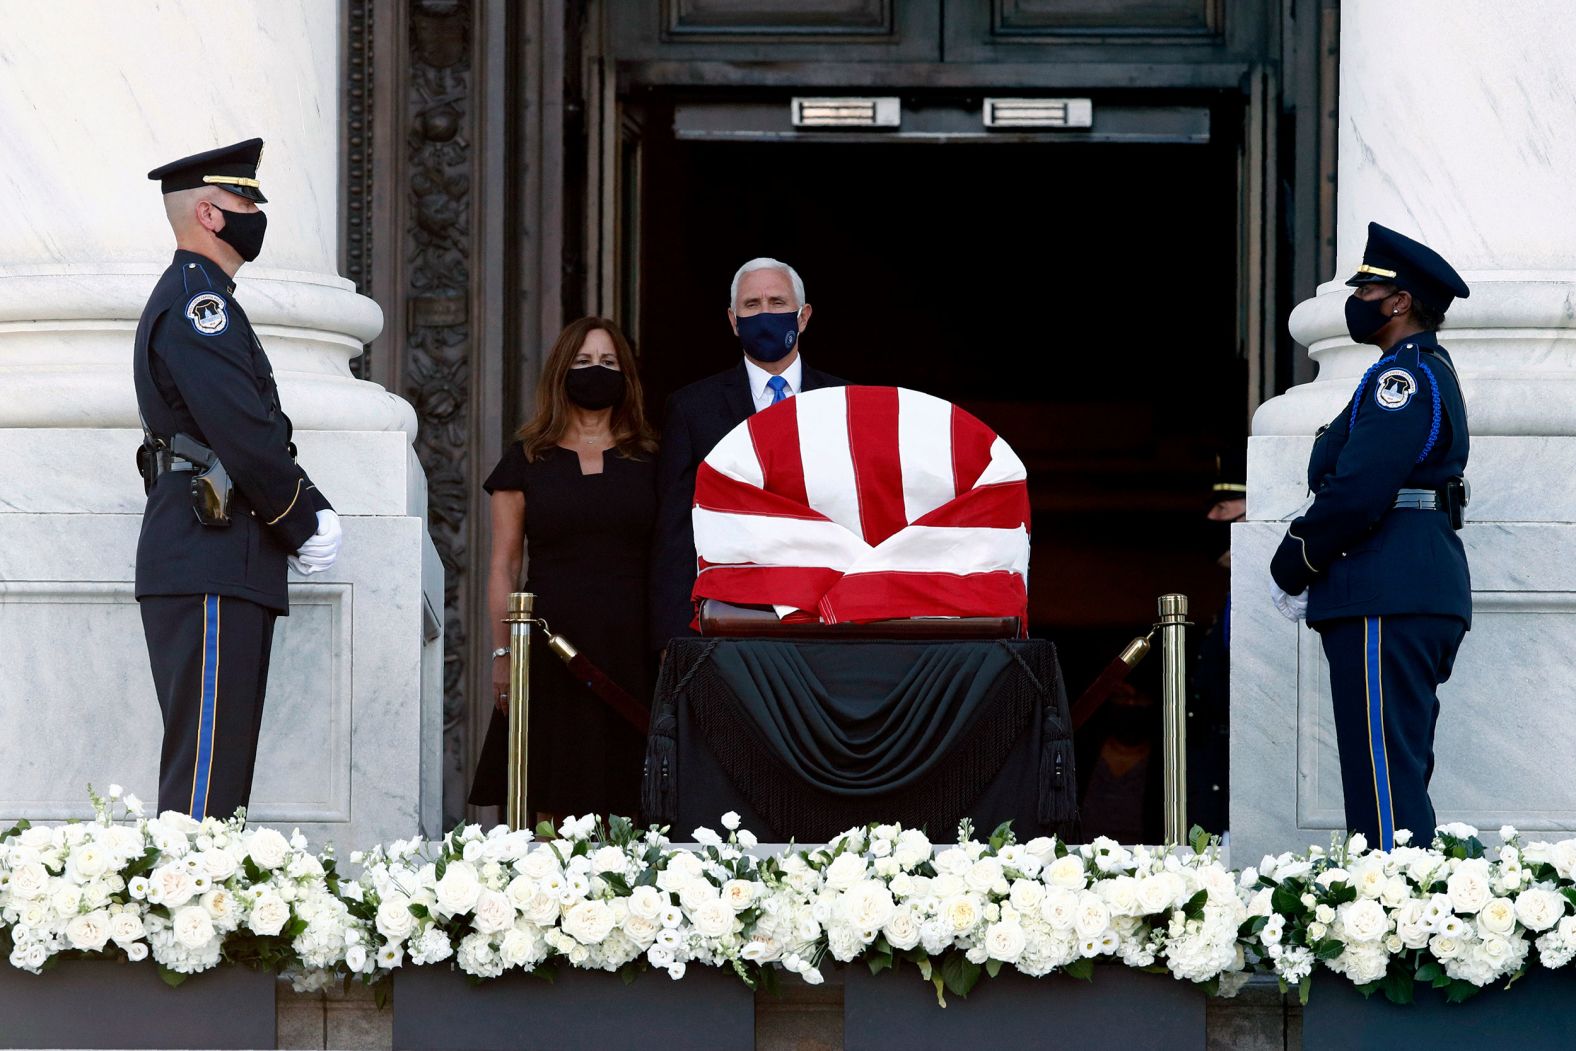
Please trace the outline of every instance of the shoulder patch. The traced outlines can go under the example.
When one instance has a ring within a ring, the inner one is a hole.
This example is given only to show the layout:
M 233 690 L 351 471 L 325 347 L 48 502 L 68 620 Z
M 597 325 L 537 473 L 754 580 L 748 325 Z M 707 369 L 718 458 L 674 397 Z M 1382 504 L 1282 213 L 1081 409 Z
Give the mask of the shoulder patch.
M 200 335 L 211 336 L 223 333 L 228 328 L 228 317 L 226 305 L 223 297 L 213 291 L 203 291 L 192 297 L 187 303 L 183 312 L 194 328 Z
M 1392 368 L 1379 375 L 1375 385 L 1375 401 L 1380 408 L 1389 411 L 1397 411 L 1406 407 L 1418 389 L 1418 384 L 1410 372 L 1402 368 Z

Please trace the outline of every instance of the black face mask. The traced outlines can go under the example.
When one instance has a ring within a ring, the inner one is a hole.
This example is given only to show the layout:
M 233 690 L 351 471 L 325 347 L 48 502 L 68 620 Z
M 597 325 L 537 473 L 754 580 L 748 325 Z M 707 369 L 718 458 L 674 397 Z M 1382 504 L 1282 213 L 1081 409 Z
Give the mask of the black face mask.
M 243 260 L 249 262 L 255 260 L 260 253 L 266 231 L 267 217 L 262 211 L 250 212 L 241 212 L 215 207 L 225 215 L 225 226 L 216 232 L 216 236 L 234 248 Z
M 624 400 L 626 393 L 626 379 L 621 371 L 601 365 L 573 368 L 567 374 L 565 380 L 566 393 L 570 400 L 580 407 L 590 410 L 607 409 L 618 405 Z
M 1386 312 L 1383 305 L 1388 298 L 1379 300 L 1369 300 L 1361 299 L 1354 293 L 1345 301 L 1345 318 L 1349 334 L 1356 343 L 1369 343 L 1393 316 Z

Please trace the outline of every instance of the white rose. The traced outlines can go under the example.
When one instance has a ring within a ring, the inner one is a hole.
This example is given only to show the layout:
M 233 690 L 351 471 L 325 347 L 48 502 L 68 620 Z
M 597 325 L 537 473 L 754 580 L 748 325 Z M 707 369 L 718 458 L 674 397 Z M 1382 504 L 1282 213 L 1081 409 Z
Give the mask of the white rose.
M 150 876 L 150 900 L 169 909 L 178 908 L 190 900 L 197 890 L 197 882 L 184 866 L 177 863 L 168 863 L 154 869 Z
M 894 910 L 882 930 L 890 946 L 897 950 L 908 950 L 918 944 L 920 937 L 920 925 L 911 908 L 906 905 Z
M 896 908 L 888 887 L 876 881 L 862 881 L 843 894 L 838 903 L 838 915 L 845 922 L 862 931 L 878 930 L 886 924 Z
M 691 913 L 691 921 L 696 930 L 705 938 L 718 938 L 732 931 L 735 920 L 735 913 L 725 902 L 718 898 L 704 903 L 697 909 Z
M 662 891 L 677 892 L 693 881 L 704 878 L 704 868 L 700 859 L 691 853 L 684 851 L 675 854 L 670 857 L 666 866 L 657 876 L 657 887 Z
M 1073 929 L 1078 909 L 1079 897 L 1077 893 L 1064 887 L 1052 887 L 1047 890 L 1040 904 L 1040 918 L 1055 931 L 1069 931 Z
M 136 912 L 124 911 L 112 916 L 110 920 L 110 938 L 120 946 L 124 947 L 143 938 L 146 934 L 146 924 Z
M 541 945 L 529 932 L 517 928 L 509 931 L 504 935 L 499 948 L 500 956 L 506 965 L 512 967 L 524 967 L 532 965 L 540 958 Z
M 1349 852 L 1353 855 L 1359 855 L 1367 851 L 1368 847 L 1368 843 L 1365 836 L 1359 832 L 1351 835 L 1348 841 Z
M 1487 862 L 1482 859 L 1471 859 L 1462 862 L 1447 880 L 1447 892 L 1453 909 L 1459 914 L 1468 915 L 1478 912 L 1493 897 L 1491 889 Z
M 1559 894 L 1539 888 L 1530 888 L 1520 894 L 1516 900 L 1515 907 L 1516 916 L 1527 929 L 1533 931 L 1543 931 L 1560 921 L 1567 901 Z
M 416 918 L 410 911 L 410 899 L 402 894 L 394 893 L 382 899 L 375 914 L 375 923 L 378 933 L 390 940 L 402 940 L 410 935 L 415 926 Z
M 534 880 L 539 881 L 560 871 L 560 866 L 557 858 L 549 847 L 542 845 L 533 850 L 518 862 L 516 866 L 518 871 Z
M 634 887 L 628 901 L 628 907 L 631 914 L 646 919 L 657 919 L 663 907 L 668 904 L 667 895 L 648 885 Z
M 932 864 L 936 871 L 940 874 L 961 877 L 972 865 L 972 859 L 963 849 L 952 847 L 938 853 L 934 858 Z
M 1514 904 L 1509 898 L 1497 897 L 1492 899 L 1477 912 L 1477 920 L 1480 930 L 1489 934 L 1502 935 L 1509 934 L 1514 928 L 1516 920 L 1516 909 Z
M 986 929 L 984 947 L 989 957 L 1007 963 L 1014 963 L 1022 954 L 1026 945 L 1026 935 L 1021 925 L 1016 922 L 997 922 Z
M 462 860 L 449 863 L 442 878 L 438 880 L 435 888 L 438 907 L 447 914 L 454 915 L 468 911 L 474 906 L 482 890 L 477 870 L 469 863 Z
M 1175 903 L 1176 895 L 1176 885 L 1172 880 L 1167 878 L 1170 874 L 1163 873 L 1138 879 L 1136 887 L 1136 899 L 1141 915 L 1151 915 L 1171 909 Z
M 240 867 L 239 861 L 231 851 L 226 849 L 212 849 L 199 855 L 204 871 L 216 883 L 228 880 Z
M 852 853 L 844 853 L 835 858 L 826 869 L 824 875 L 826 885 L 833 890 L 845 890 L 865 878 L 867 871 L 866 860 L 860 855 Z
M 1119 916 L 1127 916 L 1142 915 L 1138 902 L 1136 890 L 1137 879 L 1124 875 L 1101 881 L 1096 886 L 1095 891 L 1107 905 L 1112 915 Z
M 591 871 L 598 873 L 613 872 L 622 872 L 627 862 L 627 858 L 622 849 L 614 846 L 607 846 L 599 849 L 591 855 Z
M 638 946 L 643 948 L 648 946 L 654 941 L 661 929 L 659 922 L 653 917 L 642 916 L 631 912 L 623 921 L 622 928 L 626 935 Z
M 63 918 L 68 918 L 77 914 L 82 904 L 83 893 L 81 888 L 61 880 L 56 880 L 50 898 L 51 907 L 57 915 Z
M 1037 880 L 1029 879 L 1020 879 L 1013 881 L 1010 891 L 1011 905 L 1021 913 L 1035 914 L 1046 893 L 1045 885 Z
M 12 870 L 10 874 L 9 892 L 12 897 L 19 900 L 29 900 L 42 897 L 49 885 L 50 877 L 46 868 L 41 863 L 35 861 L 24 863 Z
M 1044 869 L 1043 878 L 1050 886 L 1082 891 L 1086 884 L 1083 862 L 1077 855 L 1069 854 L 1055 860 Z
M 721 898 L 736 912 L 741 912 L 750 907 L 754 902 L 760 885 L 747 880 L 733 879 L 723 884 Z
M 932 851 L 931 843 L 921 830 L 911 829 L 900 833 L 895 843 L 892 856 L 903 869 L 910 869 L 929 859 Z
M 969 888 L 977 893 L 987 894 L 995 884 L 1003 878 L 1002 866 L 997 859 L 988 857 L 975 861 L 964 876 L 965 882 Z
M 1564 879 L 1576 879 L 1576 839 L 1566 839 L 1555 844 L 1549 849 L 1550 862 L 1554 865 L 1559 876 Z
M 522 914 L 528 921 L 541 927 L 545 927 L 553 923 L 559 918 L 562 906 L 557 895 L 548 893 L 544 890 L 539 890 L 526 904 L 521 910 Z
M 593 945 L 601 943 L 611 932 L 615 924 L 615 916 L 606 903 L 598 900 L 588 900 L 577 903 L 565 913 L 561 924 L 564 931 L 583 945 Z
M 73 850 L 67 865 L 67 872 L 80 882 L 86 882 L 105 874 L 110 868 L 111 858 L 108 852 L 96 842 L 89 841 L 80 845 Z
M 688 911 L 692 912 L 705 902 L 720 898 L 720 891 L 708 881 L 701 879 L 686 884 L 679 892 L 680 903 Z
M 1356 901 L 1340 906 L 1339 913 L 1349 942 L 1365 943 L 1380 940 L 1389 931 L 1389 920 L 1383 906 L 1372 898 L 1360 898 Z
M 1097 894 L 1085 892 L 1079 895 L 1074 917 L 1074 928 L 1083 939 L 1098 938 L 1111 923 L 1111 916 L 1106 904 Z
M 225 922 L 230 917 L 235 906 L 235 900 L 228 890 L 222 887 L 215 887 L 204 894 L 199 902 L 202 906 L 216 922 Z
M 249 913 L 248 926 L 258 936 L 274 936 L 279 934 L 290 917 L 290 907 L 278 894 L 271 892 L 264 892 L 254 902 Z
M 740 815 L 736 812 L 730 811 L 722 815 L 721 819 L 721 823 L 726 830 L 731 831 L 735 831 L 739 829 L 741 821 Z
M 981 905 L 977 898 L 968 894 L 958 894 L 943 900 L 940 914 L 947 925 L 956 935 L 972 930 L 981 921 Z
M 85 951 L 100 951 L 109 939 L 111 932 L 110 916 L 104 909 L 95 911 L 74 917 L 66 926 L 66 938 L 74 949 Z
M 207 910 L 197 905 L 181 909 L 175 912 L 172 918 L 172 928 L 175 939 L 183 946 L 190 949 L 203 948 L 215 935 L 212 919 Z
M 479 933 L 490 934 L 501 932 L 513 927 L 515 920 L 515 910 L 506 894 L 493 890 L 482 890 L 474 906 L 473 917 L 473 926 Z
M 246 853 L 258 867 L 264 870 L 274 870 L 284 863 L 290 850 L 289 843 L 282 834 L 272 828 L 261 828 L 252 832 L 245 842 Z

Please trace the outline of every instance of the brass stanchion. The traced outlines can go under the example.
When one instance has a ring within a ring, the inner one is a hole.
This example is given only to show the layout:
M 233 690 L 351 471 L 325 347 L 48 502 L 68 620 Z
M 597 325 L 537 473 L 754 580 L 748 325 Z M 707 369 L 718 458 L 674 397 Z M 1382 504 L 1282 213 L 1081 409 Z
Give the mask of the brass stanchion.
M 506 822 L 512 830 L 529 827 L 530 816 L 526 808 L 528 761 L 529 671 L 530 646 L 534 607 L 534 593 L 510 593 L 509 607 L 504 619 L 510 626 L 508 788 L 506 804 Z
M 1167 594 L 1158 598 L 1159 621 L 1156 626 L 1160 632 L 1163 664 L 1163 726 L 1165 838 L 1168 843 L 1184 843 L 1188 831 L 1186 816 L 1186 661 L 1185 634 L 1187 626 L 1188 598 L 1181 594 Z

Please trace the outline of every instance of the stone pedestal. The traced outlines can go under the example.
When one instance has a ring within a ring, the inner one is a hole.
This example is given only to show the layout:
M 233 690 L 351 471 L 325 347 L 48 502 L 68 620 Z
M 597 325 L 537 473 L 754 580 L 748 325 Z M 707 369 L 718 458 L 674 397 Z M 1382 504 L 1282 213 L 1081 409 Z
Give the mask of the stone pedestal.
M 336 4 L 239 2 L 215 12 L 188 0 L 120 6 L 69 0 L 14 11 L 0 43 L 0 119 L 10 160 L 0 178 L 0 661 L 0 722 L 13 746 L 0 774 L 0 819 L 85 816 L 85 784 L 119 783 L 153 801 L 161 726 L 131 581 L 143 496 L 132 458 L 140 438 L 131 373 L 132 336 L 145 299 L 175 246 L 148 170 L 171 158 L 258 135 L 268 140 L 260 170 L 271 224 L 262 257 L 238 274 L 236 295 L 259 330 L 295 428 L 301 462 L 343 517 L 341 561 L 327 575 L 291 579 L 292 612 L 276 632 L 251 817 L 354 847 L 418 832 L 438 835 L 442 572 L 425 527 L 426 483 L 411 449 L 416 417 L 403 399 L 351 376 L 348 363 L 383 326 L 379 308 L 338 275 L 340 30 Z
M 1528 0 L 1506 7 L 1391 0 L 1342 4 L 1337 273 L 1290 316 L 1291 331 L 1319 364 L 1319 378 L 1267 403 L 1255 415 L 1250 443 L 1248 520 L 1233 531 L 1232 748 L 1231 844 L 1238 862 L 1324 840 L 1344 823 L 1326 668 L 1316 633 L 1281 619 L 1269 602 L 1268 560 L 1286 525 L 1307 502 L 1306 465 L 1314 431 L 1340 412 L 1376 351 L 1347 338 L 1343 317 L 1344 281 L 1360 262 L 1368 220 L 1381 222 L 1434 246 L 1461 271 L 1473 295 L 1454 304 L 1440 336 L 1459 368 L 1470 419 L 1472 502 L 1464 535 L 1474 585 L 1474 627 L 1461 649 L 1453 679 L 1443 687 L 1432 793 L 1440 821 L 1462 820 L 1492 831 L 1504 823 L 1549 836 L 1576 828 L 1576 790 L 1563 775 L 1576 751 L 1576 732 L 1568 717 L 1576 692 L 1567 668 L 1576 640 L 1576 496 L 1568 481 L 1576 450 L 1576 138 L 1558 115 L 1569 110 L 1568 72 L 1576 58 L 1576 9 L 1558 0 Z

